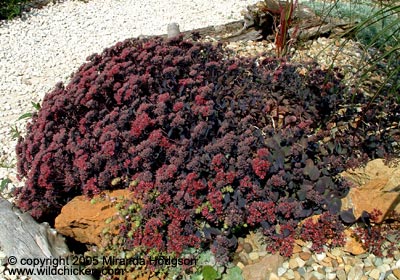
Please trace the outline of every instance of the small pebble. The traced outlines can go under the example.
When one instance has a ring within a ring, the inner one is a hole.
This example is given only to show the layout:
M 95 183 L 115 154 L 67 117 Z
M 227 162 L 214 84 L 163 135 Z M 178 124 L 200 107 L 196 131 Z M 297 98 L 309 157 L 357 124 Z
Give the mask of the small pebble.
M 337 270 L 336 273 L 338 279 L 341 280 L 345 280 L 347 279 L 346 272 L 344 270 L 340 269 L 341 270 Z
M 280 277 L 284 275 L 286 273 L 287 269 L 282 267 L 279 267 L 277 273 L 278 271 L 278 276 Z
M 297 270 L 301 276 L 304 276 L 306 272 L 306 269 L 303 267 L 301 267 Z
M 364 274 L 362 268 L 359 266 L 352 266 L 348 274 L 348 279 L 357 280 L 361 280 Z
M 289 261 L 289 267 L 290 269 L 294 269 L 298 267 L 299 267 L 299 266 L 296 259 L 291 258 Z
M 369 272 L 368 276 L 376 280 L 378 280 L 380 275 L 380 271 L 379 270 L 375 268 L 376 269 L 372 269 L 370 273 Z
M 335 248 L 331 250 L 331 254 L 336 257 L 339 257 L 343 255 L 343 252 L 340 248 L 336 247 Z
M 312 276 L 319 280 L 325 279 L 325 275 L 316 271 L 315 270 L 312 274 Z
M 242 262 L 239 262 L 236 264 L 242 271 L 245 266 Z
M 306 261 L 309 260 L 312 255 L 310 252 L 301 252 L 300 254 L 299 252 L 299 256 L 302 260 Z
M 315 258 L 319 261 L 323 261 L 321 260 L 325 259 L 326 255 L 326 253 L 322 252 L 323 253 L 315 254 Z
M 255 261 L 259 259 L 259 254 L 256 252 L 250 252 L 249 255 L 250 260 Z
M 332 280 L 336 279 L 336 273 L 326 273 L 326 279 L 331 280 Z
M 243 247 L 245 251 L 247 254 L 251 253 L 253 249 L 251 244 L 247 242 L 243 244 Z
M 280 280 L 279 275 L 278 277 L 275 273 L 271 273 L 269 277 L 269 280 Z
M 393 269 L 392 274 L 393 272 L 393 275 L 399 279 L 400 279 L 400 269 L 396 268 L 397 269 Z
M 368 267 L 372 267 L 373 265 L 372 261 L 368 258 L 367 257 L 364 261 L 365 266 Z
M 398 278 L 392 274 L 390 274 L 388 275 L 386 280 L 396 280 L 400 279 L 400 278 Z
M 245 265 L 248 265 L 250 263 L 250 259 L 249 259 L 248 255 L 242 252 L 239 254 L 240 261 Z
M 382 264 L 382 265 L 378 267 L 378 270 L 384 273 L 385 273 L 390 270 L 390 266 L 387 264 Z
M 297 256 L 296 261 L 299 267 L 304 267 L 306 263 L 306 262 L 299 257 L 298 258 Z
M 294 279 L 296 280 L 300 280 L 302 278 L 301 274 L 297 271 L 294 271 Z
M 282 267 L 286 269 L 289 269 L 289 263 L 290 262 L 286 261 L 284 263 L 283 261 Z
M 284 275 L 286 278 L 292 280 L 290 279 L 295 279 L 295 274 L 293 270 L 292 269 L 288 269 L 286 272 L 286 274 Z
M 391 258 L 384 258 L 383 261 L 384 264 L 389 264 L 390 265 L 394 263 L 394 259 L 390 257 Z
M 375 258 L 373 262 L 376 267 L 378 267 L 382 265 L 383 263 L 383 262 L 382 258 L 378 257 L 376 258 Z

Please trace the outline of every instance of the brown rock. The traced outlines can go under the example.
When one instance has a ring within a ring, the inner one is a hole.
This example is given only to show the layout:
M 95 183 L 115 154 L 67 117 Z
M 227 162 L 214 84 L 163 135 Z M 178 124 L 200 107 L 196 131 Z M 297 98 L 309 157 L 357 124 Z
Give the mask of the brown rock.
M 273 273 L 277 274 L 277 271 L 280 266 L 282 266 L 283 262 L 284 262 L 284 258 L 278 254 L 273 255 L 267 256 L 263 258 L 258 262 L 244 267 L 242 273 L 244 279 L 247 280 L 260 280 L 269 279 L 269 278 L 272 272 Z
M 106 220 L 116 215 L 118 211 L 115 207 L 116 202 L 111 202 L 111 198 L 117 199 L 117 201 L 123 197 L 125 198 L 129 197 L 132 193 L 128 189 L 123 190 L 117 190 L 109 192 L 104 192 L 102 195 L 98 195 L 93 198 L 94 204 L 85 196 L 77 196 L 65 205 L 62 209 L 60 214 L 55 221 L 55 228 L 62 234 L 73 238 L 81 243 L 101 245 L 101 232 L 107 227 L 111 227 L 116 224 L 117 220 L 107 224 Z
M 393 275 L 397 277 L 399 280 L 400 278 L 400 269 L 398 268 L 394 269 L 393 268 L 392 274 L 393 272 Z
M 302 247 L 295 243 L 293 247 L 293 254 L 299 253 L 302 252 Z
M 249 256 L 244 252 L 240 252 L 242 253 L 239 253 L 239 257 L 241 262 L 245 265 L 248 265 L 250 262 Z
M 353 169 L 347 170 L 341 174 L 344 177 L 352 182 L 357 186 L 360 186 L 365 184 L 372 180 L 376 179 L 387 178 L 388 180 L 385 186 L 384 190 L 389 191 L 392 189 L 397 187 L 400 180 L 400 165 L 396 166 L 390 166 L 386 165 L 382 159 L 376 159 L 371 161 L 364 167 Z
M 300 254 L 299 252 L 299 256 L 302 260 L 306 261 L 309 260 L 312 255 L 311 253 L 307 252 L 301 252 Z
M 295 245 L 296 244 L 300 247 L 306 246 L 307 243 L 304 241 L 300 239 L 296 239 L 295 241 Z M 303 222 L 304 224 L 304 221 L 303 221 L 299 223 L 301 224 L 300 225 L 302 225 Z M 300 252 L 303 250 L 298 251 Z
M 349 229 L 345 229 L 344 232 L 346 241 L 343 251 L 348 252 L 354 255 L 359 255 L 365 253 L 366 251 L 360 242 L 355 239 L 352 235 L 354 233 Z
M 289 268 L 291 269 L 295 269 L 300 266 L 298 264 L 296 260 L 297 259 L 292 258 L 289 260 Z
M 301 275 L 298 271 L 294 271 L 294 279 L 296 280 L 300 280 L 301 279 Z
M 400 193 L 396 188 L 398 187 L 400 180 L 400 165 L 394 167 L 385 165 L 382 159 L 378 159 L 371 161 L 364 167 L 345 171 L 341 175 L 350 181 L 354 183 L 355 187 L 351 189 L 349 193 L 342 201 L 342 210 L 353 208 L 356 219 L 359 218 L 363 210 L 370 212 L 375 208 L 379 209 L 383 214 L 378 222 L 382 222 L 386 217 L 387 214 L 393 210 L 400 212 Z
M 236 250 L 236 253 L 239 253 L 243 251 L 243 244 L 239 243 Z
M 342 269 L 340 269 L 336 271 L 337 278 L 340 280 L 345 280 L 347 279 L 346 272 Z
M 247 243 L 244 243 L 243 247 L 246 253 L 248 253 L 248 254 L 252 252 L 253 250 L 253 248 L 251 244 L 246 242 Z
M 366 211 L 370 213 L 375 209 L 380 210 L 383 214 L 378 220 L 377 222 L 382 222 L 391 211 L 395 210 L 400 213 L 400 194 L 397 192 L 389 192 L 383 191 L 389 179 L 386 178 L 372 180 L 362 186 L 350 189 L 349 193 L 342 201 L 342 210 L 352 208 L 356 218 L 360 217 L 363 211 Z
M 332 264 L 332 259 L 329 257 L 327 257 L 325 258 L 319 263 L 325 267 L 330 267 L 334 266 Z

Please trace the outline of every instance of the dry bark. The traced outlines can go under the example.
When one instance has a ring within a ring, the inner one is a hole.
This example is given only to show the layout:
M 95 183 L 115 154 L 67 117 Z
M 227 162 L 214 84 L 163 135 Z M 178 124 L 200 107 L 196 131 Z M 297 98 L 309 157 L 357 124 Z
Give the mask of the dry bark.
M 190 38 L 193 32 L 197 33 L 202 37 L 208 36 L 218 41 L 228 42 L 241 41 L 250 41 L 267 40 L 274 41 L 276 31 L 277 31 L 280 18 L 280 5 L 285 5 L 287 2 L 279 2 L 275 0 L 265 0 L 253 5 L 249 5 L 243 15 L 243 20 L 238 21 L 218 26 L 213 26 L 181 32 L 185 38 Z M 322 19 L 315 14 L 308 6 L 299 3 L 294 11 L 294 18 L 291 27 L 288 31 L 289 35 L 293 40 L 302 41 L 306 41 L 317 38 L 321 36 L 327 37 L 340 36 L 344 34 L 355 25 L 344 21 L 328 17 Z M 291 37 L 295 34 L 295 39 Z

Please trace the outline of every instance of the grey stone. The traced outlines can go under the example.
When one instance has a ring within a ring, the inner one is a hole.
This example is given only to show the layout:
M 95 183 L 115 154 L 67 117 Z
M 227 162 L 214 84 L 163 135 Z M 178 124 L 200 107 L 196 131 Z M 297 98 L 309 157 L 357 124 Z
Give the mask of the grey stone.
M 252 245 L 250 243 L 246 242 L 243 244 L 243 247 L 246 253 L 248 254 L 252 252 L 253 250 Z
M 303 267 L 301 267 L 297 270 L 301 276 L 304 276 L 306 272 L 306 269 Z
M 167 30 L 167 34 L 168 38 L 172 38 L 177 36 L 181 33 L 180 32 L 179 24 L 178 24 L 174 22 L 169 24 L 168 23 Z
M 295 278 L 295 275 L 293 270 L 292 269 L 288 269 L 285 275 L 286 278 L 290 280 Z
M 284 275 L 286 273 L 287 269 L 283 267 L 279 267 L 281 268 L 278 268 L 277 273 L 278 276 L 280 277 Z
M 341 269 L 336 271 L 336 275 L 339 280 L 346 280 L 347 278 L 346 274 L 344 270 Z
M 348 279 L 356 280 L 360 280 L 364 274 L 364 273 L 361 267 L 357 265 L 351 268 L 348 274 Z
M 325 279 L 325 275 L 316 271 L 314 271 L 313 273 L 312 271 L 312 276 L 318 279 L 319 280 Z
M 376 267 L 377 265 L 377 267 L 382 265 L 383 263 L 383 262 L 382 258 L 378 257 L 374 259 L 373 262 Z

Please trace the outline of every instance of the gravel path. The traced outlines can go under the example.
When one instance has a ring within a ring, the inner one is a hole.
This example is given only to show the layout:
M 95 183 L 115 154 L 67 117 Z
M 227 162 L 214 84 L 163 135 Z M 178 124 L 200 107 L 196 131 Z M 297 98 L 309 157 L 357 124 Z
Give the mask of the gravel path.
M 24 130 L 26 120 L 16 120 L 23 114 L 35 110 L 30 102 L 41 102 L 45 94 L 59 81 L 67 81 L 69 76 L 83 63 L 88 56 L 125 39 L 145 35 L 153 35 L 166 33 L 168 23 L 177 22 L 180 26 L 181 31 L 213 25 L 223 24 L 235 20 L 241 19 L 240 11 L 250 4 L 259 0 L 222 0 L 216 1 L 192 0 L 188 1 L 180 0 L 92 0 L 87 3 L 80 1 L 67 0 L 38 10 L 33 10 L 20 19 L 0 22 L 0 179 L 0 183 L 3 178 L 9 178 L 13 183 L 7 185 L 8 191 L 17 184 L 15 173 L 15 148 L 16 140 L 12 139 L 10 131 L 12 126 L 16 125 L 19 130 Z

